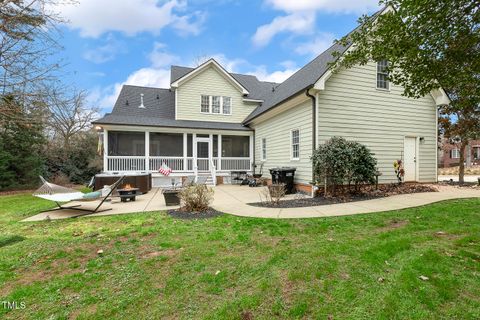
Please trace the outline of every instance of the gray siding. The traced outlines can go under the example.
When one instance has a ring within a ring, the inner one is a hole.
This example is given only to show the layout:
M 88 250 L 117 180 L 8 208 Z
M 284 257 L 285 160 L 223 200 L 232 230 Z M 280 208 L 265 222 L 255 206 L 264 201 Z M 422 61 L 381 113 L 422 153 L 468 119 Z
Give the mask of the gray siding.
M 177 101 L 176 110 L 176 120 L 183 120 L 206 121 L 227 122 L 240 123 L 255 109 L 256 105 L 251 103 L 248 104 L 243 102 L 243 96 L 239 89 L 231 83 L 213 67 L 210 67 L 183 84 L 177 88 L 176 97 Z M 232 115 L 212 114 L 200 113 L 201 95 L 224 96 L 228 96 L 232 98 Z
M 378 160 L 378 168 L 383 174 L 380 182 L 392 182 L 396 180 L 393 169 L 393 161 L 403 157 L 404 136 L 425 137 L 424 142 L 420 143 L 418 159 L 419 175 L 416 179 L 422 182 L 432 182 L 436 180 L 436 108 L 434 100 L 430 95 L 420 99 L 410 99 L 402 96 L 402 88 L 390 84 L 390 91 L 376 90 L 376 63 L 370 63 L 364 66 L 359 66 L 333 74 L 326 84 L 326 90 L 319 93 L 318 110 L 318 133 L 319 143 L 323 143 L 333 136 L 340 136 L 350 140 L 358 141 L 368 146 Z
M 291 166 L 297 168 L 295 178 L 295 182 L 300 183 L 306 183 L 310 182 L 312 177 L 311 162 L 310 157 L 312 153 L 312 105 L 310 99 L 305 102 L 298 105 L 254 126 L 255 132 L 255 162 L 259 164 L 262 160 L 262 138 L 266 138 L 267 146 L 267 158 L 264 165 L 264 176 L 270 177 L 268 169 L 273 167 L 284 166 Z M 291 130 L 299 128 L 300 138 L 300 160 L 291 160 Z

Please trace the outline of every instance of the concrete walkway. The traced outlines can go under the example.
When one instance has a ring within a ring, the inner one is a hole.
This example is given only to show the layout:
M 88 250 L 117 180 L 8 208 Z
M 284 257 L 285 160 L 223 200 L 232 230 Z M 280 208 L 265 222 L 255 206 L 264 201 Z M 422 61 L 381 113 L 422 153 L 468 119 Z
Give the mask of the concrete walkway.
M 177 207 L 167 207 L 160 189 L 155 188 L 146 194 L 136 197 L 136 201 L 122 203 L 119 198 L 112 198 L 110 202 L 105 202 L 100 209 L 112 209 L 110 210 L 86 215 L 82 212 L 77 210 L 61 210 L 45 212 L 36 215 L 22 220 L 23 222 L 36 221 L 40 221 L 48 219 L 54 220 L 61 219 L 71 218 L 79 216 L 90 217 L 96 216 L 113 215 L 139 212 L 160 211 L 171 209 Z M 80 204 L 82 208 L 93 209 L 100 203 L 97 201 L 90 202 L 72 202 L 65 206 Z
M 228 185 L 215 188 L 215 193 L 214 208 L 220 211 L 239 216 L 269 218 L 306 218 L 350 215 L 395 210 L 420 206 L 440 201 L 452 199 L 480 197 L 480 189 L 460 188 L 449 186 L 437 186 L 440 192 L 432 192 L 398 195 L 376 199 L 345 203 L 299 208 L 266 208 L 247 205 L 247 203 L 259 202 L 262 190 L 262 188 L 252 188 Z
M 452 199 L 480 197 L 480 189 L 464 188 L 459 188 L 451 186 L 437 186 L 440 192 L 434 192 L 399 195 L 376 199 L 345 203 L 299 208 L 268 208 L 252 206 L 247 204 L 261 201 L 265 187 L 251 188 L 247 186 L 231 185 L 221 185 L 214 188 L 215 194 L 212 207 L 220 211 L 234 215 L 248 217 L 273 218 L 306 218 L 350 215 L 394 210 L 420 206 L 440 201 Z M 121 203 L 118 198 L 113 198 L 110 203 L 105 203 L 102 208 L 111 208 L 111 210 L 83 216 L 86 217 L 154 211 L 162 211 L 175 208 L 166 206 L 160 190 L 155 188 L 145 195 L 139 196 L 135 202 Z M 83 213 L 72 210 L 60 210 L 41 213 L 23 220 L 24 221 L 39 221 L 47 219 L 62 219 L 76 217 Z M 97 202 L 83 202 L 81 206 L 89 208 L 97 206 Z M 285 199 L 293 199 L 296 195 L 288 195 Z
M 438 181 L 440 182 L 444 181 L 448 181 L 452 180 L 456 182 L 458 182 L 459 178 L 458 175 L 439 175 L 438 177 Z M 479 177 L 480 179 L 480 175 L 465 175 L 464 177 L 464 181 L 467 182 L 479 183 L 478 182 Z

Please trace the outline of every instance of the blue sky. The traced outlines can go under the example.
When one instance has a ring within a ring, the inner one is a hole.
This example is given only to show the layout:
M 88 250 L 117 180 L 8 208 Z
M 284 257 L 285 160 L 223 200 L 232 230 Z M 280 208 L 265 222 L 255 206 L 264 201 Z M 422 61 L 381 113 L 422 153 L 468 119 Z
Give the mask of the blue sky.
M 193 66 L 205 58 L 214 57 L 229 71 L 256 75 L 261 80 L 281 82 L 298 69 L 331 45 L 333 39 L 340 37 L 354 28 L 360 15 L 378 10 L 377 0 L 260 0 L 256 1 L 222 0 L 164 0 L 79 0 L 78 4 L 54 8 L 70 22 L 61 27 L 63 33 L 62 44 L 64 49 L 60 54 L 66 63 L 66 81 L 89 92 L 89 103 L 109 112 L 123 83 L 168 88 L 170 64 Z

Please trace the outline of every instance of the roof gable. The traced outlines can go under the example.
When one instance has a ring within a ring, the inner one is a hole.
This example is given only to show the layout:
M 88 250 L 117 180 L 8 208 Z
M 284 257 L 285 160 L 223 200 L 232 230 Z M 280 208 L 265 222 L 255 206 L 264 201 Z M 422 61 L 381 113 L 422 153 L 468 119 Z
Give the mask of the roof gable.
M 214 59 L 210 59 L 198 67 L 185 74 L 170 84 L 172 88 L 178 88 L 181 84 L 186 82 L 193 78 L 197 75 L 201 73 L 211 67 L 213 68 L 228 81 L 235 87 L 244 95 L 248 95 L 249 91 L 229 73 L 218 63 Z

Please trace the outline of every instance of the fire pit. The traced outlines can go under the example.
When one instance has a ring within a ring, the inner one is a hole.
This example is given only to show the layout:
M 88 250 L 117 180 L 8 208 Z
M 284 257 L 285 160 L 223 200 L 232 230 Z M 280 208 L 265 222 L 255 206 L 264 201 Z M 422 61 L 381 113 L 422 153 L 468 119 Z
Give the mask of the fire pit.
M 136 200 L 136 196 L 139 195 L 139 188 L 135 188 L 130 185 L 131 184 L 127 184 L 122 188 L 117 190 L 121 199 L 121 202 L 134 201 Z

